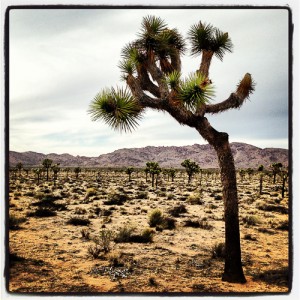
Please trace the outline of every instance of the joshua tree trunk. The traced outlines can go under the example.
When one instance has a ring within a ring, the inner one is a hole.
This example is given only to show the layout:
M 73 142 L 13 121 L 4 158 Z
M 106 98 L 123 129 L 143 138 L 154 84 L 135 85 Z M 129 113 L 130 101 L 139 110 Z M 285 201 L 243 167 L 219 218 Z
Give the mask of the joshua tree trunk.
M 259 194 L 261 195 L 262 194 L 262 190 L 263 176 L 264 175 L 260 174 L 260 181 Z
M 241 258 L 240 236 L 238 210 L 238 201 L 236 179 L 236 175 L 233 156 L 229 144 L 227 133 L 216 131 L 209 123 L 206 118 L 202 118 L 201 126 L 197 128 L 200 134 L 213 146 L 216 151 L 221 174 L 221 180 L 223 188 L 224 216 L 225 220 L 225 267 L 222 280 L 229 282 L 239 282 L 243 283 L 246 282 L 242 267 Z

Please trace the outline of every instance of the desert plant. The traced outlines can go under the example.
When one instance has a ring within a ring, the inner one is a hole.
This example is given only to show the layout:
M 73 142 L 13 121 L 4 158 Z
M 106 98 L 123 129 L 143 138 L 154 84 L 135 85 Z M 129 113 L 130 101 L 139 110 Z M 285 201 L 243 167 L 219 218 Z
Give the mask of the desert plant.
M 17 169 L 19 173 L 19 177 L 21 177 L 21 172 L 23 168 L 23 164 L 20 162 L 19 161 L 16 165 L 16 169 Z
M 20 224 L 25 223 L 27 219 L 24 217 L 19 217 L 13 214 L 9 214 L 9 223 L 8 221 L 9 229 L 11 230 L 15 230 L 20 229 Z
M 156 188 L 157 186 L 157 180 L 159 173 L 160 175 L 161 169 L 158 163 L 156 162 L 147 162 L 146 164 L 146 168 L 149 174 L 151 174 L 152 182 L 152 187 L 154 187 L 154 182 L 155 176 L 156 174 Z
M 79 167 L 75 167 L 74 170 L 74 172 L 75 174 L 77 180 L 80 172 L 81 172 L 81 168 Z
M 180 204 L 178 205 L 177 205 L 169 209 L 168 212 L 171 216 L 175 217 L 179 217 L 182 214 L 187 212 L 186 208 L 184 204 Z
M 81 226 L 86 226 L 90 224 L 90 221 L 91 220 L 82 218 L 74 216 L 70 218 L 66 223 L 70 225 Z
M 262 165 L 261 164 L 258 168 L 259 176 L 259 183 L 260 181 L 259 189 L 259 193 L 261 196 L 262 192 L 263 178 L 263 176 L 264 166 Z
M 109 205 L 123 205 L 129 198 L 129 196 L 123 193 L 120 193 L 114 192 L 108 195 L 108 200 L 104 201 L 104 203 L 102 204 Z
M 88 229 L 84 228 L 82 230 L 81 228 L 81 232 L 80 230 L 82 238 L 86 239 L 87 240 L 91 239 L 90 238 L 90 231 Z
M 225 251 L 225 245 L 222 241 L 221 243 L 215 243 L 212 248 L 211 250 L 212 258 L 219 258 L 224 259 L 226 254 Z
M 273 184 L 277 183 L 276 182 L 276 175 L 279 174 L 283 166 L 282 163 L 278 162 L 271 164 L 271 166 L 270 166 L 272 170 L 273 176 Z
M 190 184 L 192 177 L 192 176 L 200 171 L 200 169 L 197 163 L 189 160 L 190 159 L 185 159 L 181 164 L 185 169 L 188 176 L 188 184 Z
M 128 169 L 127 167 L 125 171 L 128 176 L 128 180 L 130 183 L 131 179 L 131 175 L 134 171 L 134 168 L 132 167 L 128 167 Z
M 251 215 L 249 216 L 244 216 L 242 219 L 243 223 L 249 226 L 254 226 L 260 224 L 261 222 L 258 217 Z
M 110 230 L 102 230 L 98 233 L 100 234 L 93 239 L 96 245 L 99 245 L 101 249 L 102 249 L 104 253 L 108 253 L 111 249 L 111 243 L 114 239 L 114 233 Z
M 38 207 L 35 211 L 29 212 L 28 211 L 27 216 L 32 216 L 40 218 L 45 217 L 50 217 L 55 216 L 58 214 L 53 210 L 49 208 L 41 207 L 39 209 Z
M 200 191 L 201 192 L 194 193 L 188 196 L 187 201 L 189 204 L 194 205 L 202 205 L 204 203 L 202 197 L 202 192 Z
M 163 216 L 161 211 L 158 209 L 156 209 L 152 211 L 149 215 L 149 217 L 148 222 L 150 227 L 154 227 L 158 225 L 162 224 L 163 220 Z
M 42 164 L 44 168 L 46 171 L 46 179 L 48 182 L 49 178 L 49 170 L 53 162 L 51 159 L 46 158 L 46 159 L 43 160 Z
M 132 235 L 135 230 L 135 227 L 131 225 L 127 224 L 122 227 L 121 227 L 115 236 L 114 241 L 117 243 L 126 243 L 131 241 L 131 239 Z
M 193 55 L 202 55 L 200 68 L 186 79 L 181 79 L 181 56 L 185 50 L 185 41 L 176 29 L 169 29 L 163 20 L 154 16 L 148 16 L 143 19 L 142 26 L 142 31 L 137 39 L 123 48 L 122 55 L 123 59 L 119 65 L 123 78 L 130 90 L 117 88 L 105 89 L 99 93 L 91 103 L 89 111 L 93 120 L 102 119 L 113 128 L 125 131 L 130 131 L 136 127 L 145 109 L 149 108 L 166 111 L 180 123 L 196 129 L 200 134 L 216 151 L 221 172 L 221 179 L 223 187 L 225 226 L 226 255 L 224 272 L 222 277 L 224 281 L 237 282 L 245 282 L 245 278 L 242 270 L 239 225 L 237 188 L 234 162 L 227 133 L 219 132 L 212 127 L 205 115 L 218 113 L 235 108 L 240 108 L 255 88 L 251 76 L 248 72 L 238 85 L 236 91 L 225 100 L 216 104 L 210 104 L 209 102 L 213 95 L 212 83 L 209 77 L 209 70 L 213 55 L 222 60 L 226 52 L 231 52 L 233 46 L 228 34 L 223 32 L 209 24 L 199 22 L 191 27 L 188 33 L 188 39 L 192 45 L 191 50 Z

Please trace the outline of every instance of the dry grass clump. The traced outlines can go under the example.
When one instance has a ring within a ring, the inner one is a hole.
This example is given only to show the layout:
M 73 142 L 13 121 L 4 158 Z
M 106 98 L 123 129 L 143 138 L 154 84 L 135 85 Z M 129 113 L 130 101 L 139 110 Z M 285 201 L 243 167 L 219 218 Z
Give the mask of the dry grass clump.
M 214 245 L 211 250 L 212 258 L 223 259 L 225 258 L 225 243 L 221 242 L 222 243 L 218 243 L 214 244 Z
M 179 204 L 168 210 L 168 212 L 171 216 L 176 217 L 180 217 L 181 214 L 186 213 L 187 213 L 187 210 L 184 204 Z
M 188 196 L 187 201 L 189 204 L 194 205 L 202 205 L 204 202 L 202 198 L 202 193 L 197 192 L 199 193 L 194 193 Z
M 12 230 L 17 230 L 21 228 L 20 225 L 21 224 L 27 221 L 28 220 L 24 217 L 19 217 L 13 214 L 10 214 L 9 217 L 9 229 Z
M 131 243 L 129 242 L 138 243 L 151 243 L 153 240 L 154 232 L 155 231 L 149 228 L 144 229 L 141 234 L 134 234 L 136 227 L 127 224 L 120 228 L 115 237 L 114 240 L 117 243 Z
M 45 217 L 50 217 L 55 216 L 57 215 L 56 211 L 53 210 L 48 208 L 43 207 L 39 207 L 41 208 L 38 208 L 34 211 L 28 212 L 27 215 L 29 217 L 36 217 L 40 218 Z
M 90 220 L 75 216 L 72 216 L 66 223 L 70 225 L 81 226 L 86 226 L 90 224 Z

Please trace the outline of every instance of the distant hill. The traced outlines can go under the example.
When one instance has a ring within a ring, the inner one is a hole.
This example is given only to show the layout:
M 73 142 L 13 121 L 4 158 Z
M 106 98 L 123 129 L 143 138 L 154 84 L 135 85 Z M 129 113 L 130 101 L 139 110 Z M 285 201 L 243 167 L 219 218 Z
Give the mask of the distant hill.
M 144 167 L 146 162 L 151 161 L 157 161 L 161 167 L 172 167 L 179 168 L 182 161 L 186 159 L 190 159 L 198 163 L 201 168 L 218 168 L 217 156 L 213 148 L 207 144 L 203 145 L 195 144 L 190 146 L 158 146 L 160 147 L 149 146 L 141 148 L 136 148 L 120 149 L 107 154 L 103 154 L 97 157 L 75 156 L 68 154 L 58 154 L 52 153 L 47 155 L 30 151 L 28 152 L 21 152 L 9 151 L 9 162 L 10 166 L 15 166 L 18 162 L 22 162 L 24 166 L 38 166 L 46 158 L 52 159 L 56 163 L 60 163 L 61 166 L 67 166 L 72 167 L 76 166 L 87 167 L 123 167 L 127 166 Z M 236 168 L 256 168 L 261 164 L 266 167 L 275 162 L 280 162 L 284 165 L 288 165 L 288 150 L 279 148 L 267 148 L 263 149 L 244 143 L 230 143 L 233 154 Z

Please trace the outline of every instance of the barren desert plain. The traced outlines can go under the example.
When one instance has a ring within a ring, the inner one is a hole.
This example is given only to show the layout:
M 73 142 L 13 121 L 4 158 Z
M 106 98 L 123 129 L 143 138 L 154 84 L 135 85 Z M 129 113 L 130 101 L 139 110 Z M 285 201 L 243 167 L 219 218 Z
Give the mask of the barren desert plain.
M 8 290 L 14 293 L 174 293 L 286 293 L 289 289 L 290 264 L 289 259 L 289 193 L 287 181 L 282 198 L 282 178 L 277 174 L 275 184 L 272 176 L 264 175 L 262 193 L 259 193 L 259 172 L 241 177 L 237 170 L 241 244 L 243 269 L 247 282 L 243 284 L 223 282 L 221 278 L 224 267 L 223 253 L 224 229 L 222 190 L 219 173 L 215 171 L 203 172 L 194 176 L 190 184 L 184 170 L 177 170 L 174 180 L 162 172 L 158 178 L 157 186 L 152 187 L 150 175 L 147 179 L 142 169 L 134 171 L 131 175 L 131 181 L 124 170 L 104 169 L 98 170 L 82 169 L 77 179 L 73 169 L 68 171 L 61 169 L 54 183 L 51 174 L 48 182 L 44 175 L 38 182 L 33 170 L 10 173 L 9 194 L 9 239 Z

